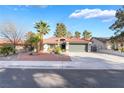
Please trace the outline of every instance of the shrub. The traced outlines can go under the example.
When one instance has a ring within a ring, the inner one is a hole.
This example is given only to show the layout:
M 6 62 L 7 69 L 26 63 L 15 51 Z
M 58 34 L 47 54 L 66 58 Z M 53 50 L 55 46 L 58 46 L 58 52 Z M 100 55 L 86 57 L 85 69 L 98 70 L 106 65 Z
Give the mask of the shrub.
M 121 47 L 121 52 L 124 52 L 124 46 L 122 49 Z
M 0 54 L 4 55 L 2 56 L 7 56 L 11 53 L 15 54 L 13 53 L 15 53 L 15 49 L 14 46 L 10 45 L 5 45 L 1 47 L 0 48 Z
M 53 50 L 52 48 L 48 47 L 47 51 L 50 52 L 54 51 Z
M 120 49 L 117 48 L 113 50 L 117 51 Z
M 117 51 L 124 52 L 124 47 L 121 47 L 117 49 L 119 50 Z
M 56 46 L 54 49 L 55 54 L 61 54 L 62 50 L 61 50 L 60 46 Z

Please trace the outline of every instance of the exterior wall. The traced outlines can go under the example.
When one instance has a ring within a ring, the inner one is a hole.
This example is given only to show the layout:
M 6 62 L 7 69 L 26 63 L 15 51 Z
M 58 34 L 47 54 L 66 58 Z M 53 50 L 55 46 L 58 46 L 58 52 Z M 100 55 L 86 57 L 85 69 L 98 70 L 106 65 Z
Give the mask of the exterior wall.
M 66 42 L 66 52 L 69 52 L 69 42 Z
M 112 45 L 111 41 L 107 41 L 106 44 L 106 49 L 112 49 L 113 43 Z
M 107 49 L 106 44 L 107 43 L 104 43 L 98 40 L 93 38 L 92 41 L 93 41 L 92 46 L 95 47 L 96 47 L 97 51 L 103 49 Z
M 91 52 L 91 48 L 92 44 L 90 41 L 88 44 L 88 52 Z
M 43 50 L 44 52 L 48 52 L 48 49 L 51 48 L 51 49 L 55 47 L 57 45 L 55 44 L 44 44 L 43 46 Z
M 44 44 L 43 47 L 43 51 L 45 52 L 49 51 L 48 50 L 49 45 L 48 44 Z
M 53 47 L 57 45 L 55 44 L 44 44 L 43 46 L 43 50 L 44 52 L 48 52 L 48 48 L 53 48 Z M 91 42 L 85 45 L 87 45 L 87 52 L 90 52 L 91 50 L 91 45 L 92 43 Z M 66 42 L 66 52 L 69 52 L 69 42 Z
M 25 46 L 16 46 L 17 53 L 18 52 L 19 52 L 23 51 L 24 47 Z
M 24 46 L 16 46 L 17 51 L 18 50 L 20 50 L 24 49 Z

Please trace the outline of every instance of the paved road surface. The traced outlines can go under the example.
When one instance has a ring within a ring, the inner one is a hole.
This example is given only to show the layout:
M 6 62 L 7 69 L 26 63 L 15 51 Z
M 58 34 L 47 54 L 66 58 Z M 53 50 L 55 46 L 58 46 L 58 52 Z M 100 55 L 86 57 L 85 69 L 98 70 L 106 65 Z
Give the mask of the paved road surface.
M 17 88 L 15 87 L 24 88 L 32 88 L 49 87 L 69 87 L 78 88 L 76 87 L 86 88 L 84 87 L 93 88 L 95 87 L 100 88 L 98 87 L 102 88 L 107 87 L 105 88 L 112 87 L 124 87 L 124 70 L 63 70 L 61 69 L 57 70 L 53 69 L 55 70 L 48 69 L 46 70 L 40 69 L 0 69 L 0 87 L 4 87 L 9 88 L 7 87 Z

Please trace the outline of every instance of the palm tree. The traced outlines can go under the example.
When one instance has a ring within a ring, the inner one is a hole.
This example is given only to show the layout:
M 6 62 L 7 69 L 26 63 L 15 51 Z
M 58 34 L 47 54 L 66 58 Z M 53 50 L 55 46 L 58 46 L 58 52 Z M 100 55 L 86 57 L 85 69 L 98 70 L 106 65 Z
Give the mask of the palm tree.
M 46 22 L 42 21 L 35 23 L 35 27 L 37 30 L 37 31 L 39 34 L 41 40 L 40 45 L 40 50 L 44 49 L 43 48 L 43 36 L 47 34 L 48 34 L 49 30 L 50 32 L 50 27 Z
M 80 38 L 81 33 L 77 31 L 75 33 L 75 37 L 78 38 Z
M 83 32 L 83 35 L 84 39 L 90 39 L 92 37 L 92 33 L 86 30 Z

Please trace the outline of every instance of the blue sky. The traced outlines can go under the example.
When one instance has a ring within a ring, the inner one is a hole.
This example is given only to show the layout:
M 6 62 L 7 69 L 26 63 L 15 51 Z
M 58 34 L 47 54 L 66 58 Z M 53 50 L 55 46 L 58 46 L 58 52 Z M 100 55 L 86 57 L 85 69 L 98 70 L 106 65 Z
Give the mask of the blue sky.
M 48 37 L 53 36 L 54 31 L 55 33 L 56 23 L 64 23 L 67 27 L 68 31 L 72 32 L 73 33 L 76 31 L 80 31 L 81 33 L 85 30 L 88 30 L 92 32 L 93 36 L 102 37 L 108 37 L 112 35 L 113 35 L 113 31 L 109 30 L 109 26 L 115 21 L 115 17 L 114 17 L 116 10 L 122 7 L 123 6 L 111 5 L 73 5 L 57 6 L 53 5 L 55 6 L 31 6 L 25 5 L 27 6 L 0 6 L 0 22 L 2 23 L 6 21 L 10 21 L 15 22 L 18 26 L 22 27 L 25 31 L 26 32 L 31 31 L 36 32 L 36 30 L 34 28 L 34 23 L 39 21 L 42 20 L 47 22 L 50 26 L 50 28 L 51 30 L 49 34 L 44 37 Z

